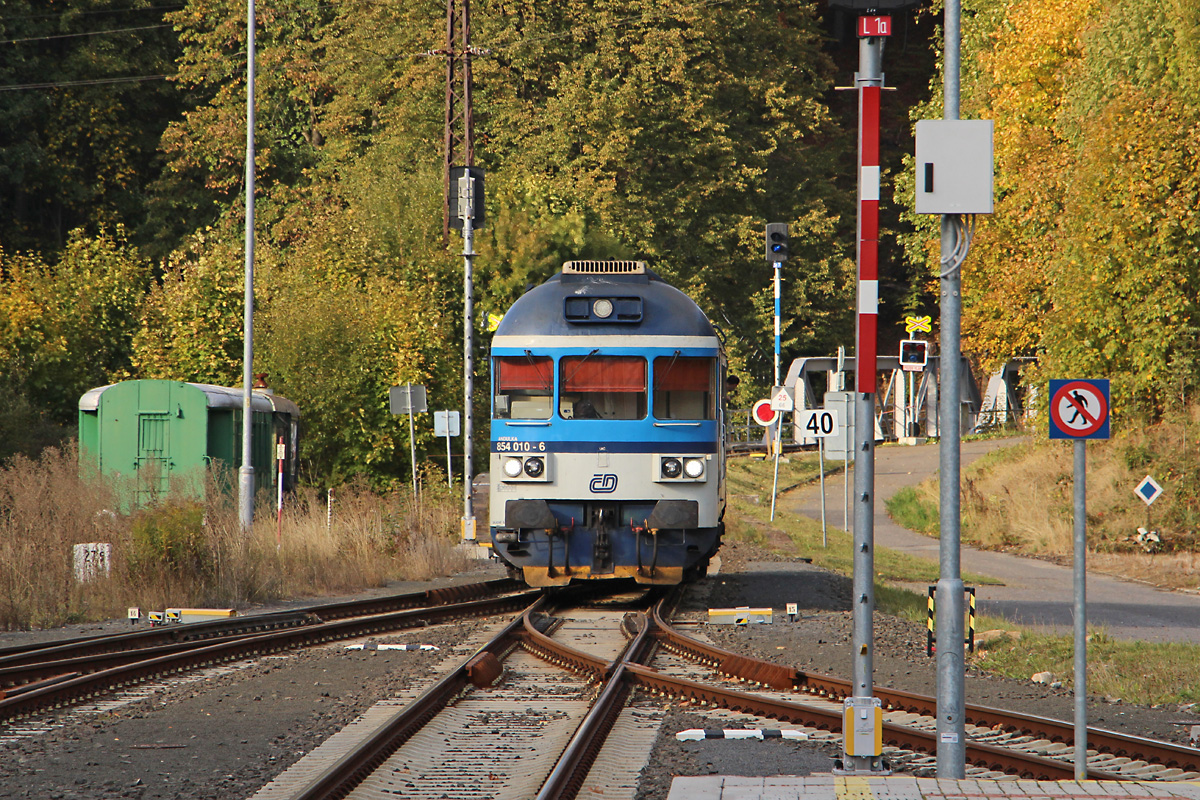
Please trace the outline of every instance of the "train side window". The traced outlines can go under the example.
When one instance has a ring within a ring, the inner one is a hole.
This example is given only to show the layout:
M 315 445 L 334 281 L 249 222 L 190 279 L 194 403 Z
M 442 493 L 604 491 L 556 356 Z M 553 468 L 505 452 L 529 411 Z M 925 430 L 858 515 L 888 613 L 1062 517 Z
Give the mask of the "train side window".
M 553 366 L 551 357 L 527 355 L 519 356 L 498 356 L 494 359 L 495 393 L 493 408 L 493 417 L 499 419 L 549 419 L 552 412 L 553 384 Z
M 563 418 L 586 419 L 617 419 L 621 420 L 644 419 L 647 411 L 647 368 L 645 359 L 637 356 L 604 356 L 594 353 L 586 356 L 567 356 L 560 359 L 560 396 L 559 413 Z
M 716 380 L 716 359 L 708 357 L 684 357 L 676 355 L 654 358 L 654 378 L 653 411 L 655 418 L 667 420 L 709 420 L 715 418 Z

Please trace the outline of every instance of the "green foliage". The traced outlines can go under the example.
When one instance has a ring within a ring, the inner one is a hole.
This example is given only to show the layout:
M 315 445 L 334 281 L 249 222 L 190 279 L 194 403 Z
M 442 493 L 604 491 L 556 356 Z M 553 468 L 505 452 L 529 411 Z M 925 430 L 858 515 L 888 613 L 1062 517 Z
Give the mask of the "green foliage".
M 141 326 L 133 341 L 133 366 L 137 377 L 161 378 L 224 385 L 241 384 L 243 355 L 244 265 L 237 244 L 211 229 L 192 238 L 187 249 L 174 254 L 160 281 L 152 286 L 143 308 Z
M 765 383 L 771 364 L 771 271 L 758 254 L 767 213 L 792 220 L 797 272 L 785 280 L 788 350 L 832 349 L 834 337 L 848 333 L 852 267 L 839 238 L 849 201 L 832 189 L 839 140 L 822 98 L 830 70 L 811 11 L 791 8 L 731 9 L 625 0 L 590 5 L 491 1 L 473 8 L 474 37 L 489 42 L 490 57 L 475 60 L 476 135 L 481 162 L 488 168 L 489 224 L 476 237 L 476 321 L 501 313 L 531 284 L 540 283 L 571 257 L 641 257 L 695 297 L 728 332 L 733 362 Z M 272 387 L 301 405 L 309 477 L 324 482 L 363 473 L 378 485 L 409 473 L 407 424 L 387 413 L 387 387 L 410 380 L 429 386 L 431 407 L 453 408 L 461 403 L 461 260 L 441 240 L 441 139 L 444 63 L 414 56 L 439 45 L 444 36 L 444 5 L 427 3 L 358 8 L 304 4 L 263 12 L 258 39 L 256 312 L 256 371 L 269 372 Z M 169 128 L 162 147 L 172 169 L 158 188 L 164 230 L 214 221 L 170 257 L 161 284 L 151 292 L 136 345 L 135 367 L 140 374 L 232 384 L 240 371 L 240 158 L 245 92 L 240 55 L 244 40 L 241 8 L 221 0 L 194 0 L 171 16 L 184 46 L 178 79 L 195 93 L 197 106 Z
M 992 366 L 1018 355 L 1039 355 L 1040 365 L 1023 376 L 1030 384 L 1066 374 L 1099 375 L 1113 378 L 1114 422 L 1142 414 L 1151 419 L 1195 392 L 1199 384 L 1200 266 L 1196 259 L 1200 238 L 1195 209 L 1200 202 L 1200 105 L 1196 101 L 1200 52 L 1193 35 L 1200 27 L 1200 12 L 1190 3 L 1124 0 L 1103 4 L 1090 0 L 976 0 L 968 3 L 964 21 L 963 117 L 992 118 L 996 125 L 996 213 L 982 223 L 964 271 L 964 347 Z M 936 220 L 917 220 L 918 234 L 906 241 L 908 256 L 936 268 Z M 940 116 L 936 100 L 913 117 Z
M 17 453 L 33 458 L 44 449 L 62 443 L 67 437 L 67 428 L 49 420 L 43 410 L 31 403 L 25 386 L 27 382 L 19 375 L 0 375 L 0 463 L 4 463 Z
M 160 570 L 180 574 L 205 575 L 210 566 L 211 554 L 204 532 L 205 520 L 204 507 L 198 503 L 170 504 L 137 512 L 131 523 L 132 548 L 131 557 L 131 569 L 134 574 L 153 574 Z
M 940 519 L 938 505 L 927 501 L 914 487 L 904 487 L 885 501 L 888 513 L 898 524 L 907 529 L 937 536 L 940 530 Z
M 61 424 L 73 422 L 79 397 L 90 388 L 104 384 L 129 368 L 131 340 L 138 325 L 139 310 L 149 281 L 149 267 L 125 240 L 124 230 L 118 227 L 115 232 L 87 238 L 80 230 L 71 235 L 58 263 L 50 266 L 35 256 L 8 256 L 0 252 L 0 381 L 14 397 L 23 397 L 50 422 Z
M 0 215 L 0 242 L 8 252 L 36 250 L 51 258 L 65 243 L 66 233 L 82 226 L 93 231 L 125 223 L 133 231 L 143 219 L 146 179 L 160 169 L 155 150 L 168 118 L 179 111 L 179 93 L 166 79 L 179 48 L 173 33 L 164 23 L 162 9 L 147 0 L 118 0 L 100 7 L 90 0 L 64 0 L 51 5 L 19 0 L 6 2 L 0 30 L 6 43 L 0 54 L 0 85 L 23 88 L 7 92 L 0 108 L 0 196 L 4 197 L 5 214 Z
M 769 218 L 791 221 L 794 234 L 783 303 L 790 310 L 783 335 L 788 353 L 828 350 L 848 331 L 852 267 L 838 229 L 850 203 L 832 183 L 840 140 L 821 95 L 830 84 L 831 65 L 823 53 L 812 9 L 780 6 L 706 7 L 641 0 L 613 0 L 601 3 L 544 5 L 527 2 L 487 3 L 477 19 L 494 57 L 476 63 L 477 91 L 487 135 L 486 157 L 514 179 L 514 188 L 580 231 L 580 223 L 606 231 L 630 255 L 648 258 L 663 276 L 694 296 L 726 332 L 742 364 L 760 379 L 769 378 L 773 319 L 772 269 L 760 256 L 763 223 Z

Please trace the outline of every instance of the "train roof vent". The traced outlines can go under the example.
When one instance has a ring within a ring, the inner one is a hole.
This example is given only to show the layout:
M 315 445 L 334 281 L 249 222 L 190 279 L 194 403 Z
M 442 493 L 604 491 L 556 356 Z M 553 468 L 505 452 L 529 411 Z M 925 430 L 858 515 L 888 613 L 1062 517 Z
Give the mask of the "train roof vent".
M 608 274 L 641 275 L 646 274 L 646 265 L 644 261 L 623 260 L 578 260 L 565 262 L 562 269 L 563 274 Z

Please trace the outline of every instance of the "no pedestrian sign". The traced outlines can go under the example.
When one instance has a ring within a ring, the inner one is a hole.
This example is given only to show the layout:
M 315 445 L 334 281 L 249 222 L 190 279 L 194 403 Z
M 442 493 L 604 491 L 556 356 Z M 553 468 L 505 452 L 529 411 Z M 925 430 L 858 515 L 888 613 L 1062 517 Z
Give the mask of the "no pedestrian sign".
M 1084 379 L 1066 380 L 1054 379 L 1049 381 L 1050 411 L 1049 439 L 1108 439 L 1110 435 L 1109 415 L 1110 401 L 1109 379 Z

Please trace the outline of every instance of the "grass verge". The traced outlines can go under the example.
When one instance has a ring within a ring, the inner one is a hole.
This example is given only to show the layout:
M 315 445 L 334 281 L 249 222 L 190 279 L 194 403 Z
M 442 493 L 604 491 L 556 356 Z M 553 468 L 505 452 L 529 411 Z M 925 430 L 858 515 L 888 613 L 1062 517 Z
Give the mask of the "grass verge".
M 728 466 L 729 512 L 727 516 L 727 535 L 760 545 L 786 556 L 808 558 L 817 566 L 847 575 L 852 575 L 854 559 L 852 534 L 828 524 L 823 538 L 820 521 L 782 511 L 778 502 L 775 521 L 770 520 L 771 488 L 775 463 L 757 458 L 742 458 L 730 461 Z M 878 610 L 924 624 L 926 614 L 926 600 L 924 595 L 890 584 L 905 583 L 935 584 L 938 577 L 938 563 L 877 546 L 874 559 L 876 603 Z M 780 493 L 812 483 L 820 477 L 816 455 L 795 454 L 780 464 Z M 992 578 L 968 573 L 963 579 L 969 583 L 996 583 Z M 833 474 L 827 464 L 827 476 L 841 472 L 840 465 Z
M 325 493 L 299 492 L 286 499 L 281 521 L 276 519 L 271 498 L 262 497 L 257 517 L 250 531 L 242 530 L 230 487 L 217 485 L 219 472 L 210 475 L 204 500 L 168 496 L 151 506 L 125 514 L 121 509 L 130 488 L 95 474 L 81 474 L 75 449 L 47 449 L 36 461 L 18 455 L 0 470 L 0 629 L 23 630 L 125 616 L 126 608 L 162 609 L 166 607 L 238 607 L 271 599 L 345 593 L 383 585 L 392 580 L 414 580 L 452 574 L 467 565 L 458 549 L 460 501 L 444 484 L 429 482 L 419 505 L 407 490 L 382 495 L 351 486 L 335 489 L 331 510 Z M 109 554 L 106 565 L 88 575 L 76 574 L 73 554 L 77 544 L 101 543 Z
M 1088 634 L 1088 694 L 1147 705 L 1186 704 L 1200 702 L 1200 684 L 1197 680 L 1200 646 L 1184 643 L 1157 643 L 1118 641 L 1099 631 Z M 1019 679 L 1029 679 L 1031 675 L 1044 671 L 1050 672 L 1067 686 L 1073 686 L 1074 654 L 1073 637 L 1044 634 L 1012 628 L 1009 634 L 978 648 L 968 661 L 974 667 Z
M 824 544 L 820 522 L 777 510 L 774 522 L 769 519 L 774 462 L 744 457 L 729 462 L 729 511 L 727 515 L 727 536 L 745 540 L 787 556 L 810 558 L 814 564 L 849 576 L 853 569 L 852 535 L 831 526 Z M 1147 705 L 1200 703 L 1200 646 L 1181 643 L 1153 643 L 1118 641 L 1097 630 L 1090 635 L 1088 650 L 1088 693 Z M 1001 630 L 999 638 L 979 646 L 968 662 L 977 668 L 1016 679 L 1027 680 L 1035 673 L 1049 671 L 1068 686 L 1072 684 L 1074 637 L 1031 632 L 999 618 L 977 617 L 977 630 Z M 875 556 L 877 609 L 923 625 L 927 614 L 925 596 L 894 583 L 937 583 L 938 563 L 877 546 Z M 887 506 L 899 525 L 936 535 L 938 519 L 935 493 L 931 506 L 924 486 L 900 491 Z M 817 457 L 799 453 L 780 463 L 780 492 L 798 488 L 818 479 Z M 997 581 L 967 572 L 962 578 L 969 585 L 985 585 Z M 1008 457 L 1000 455 L 991 463 L 1002 462 Z

